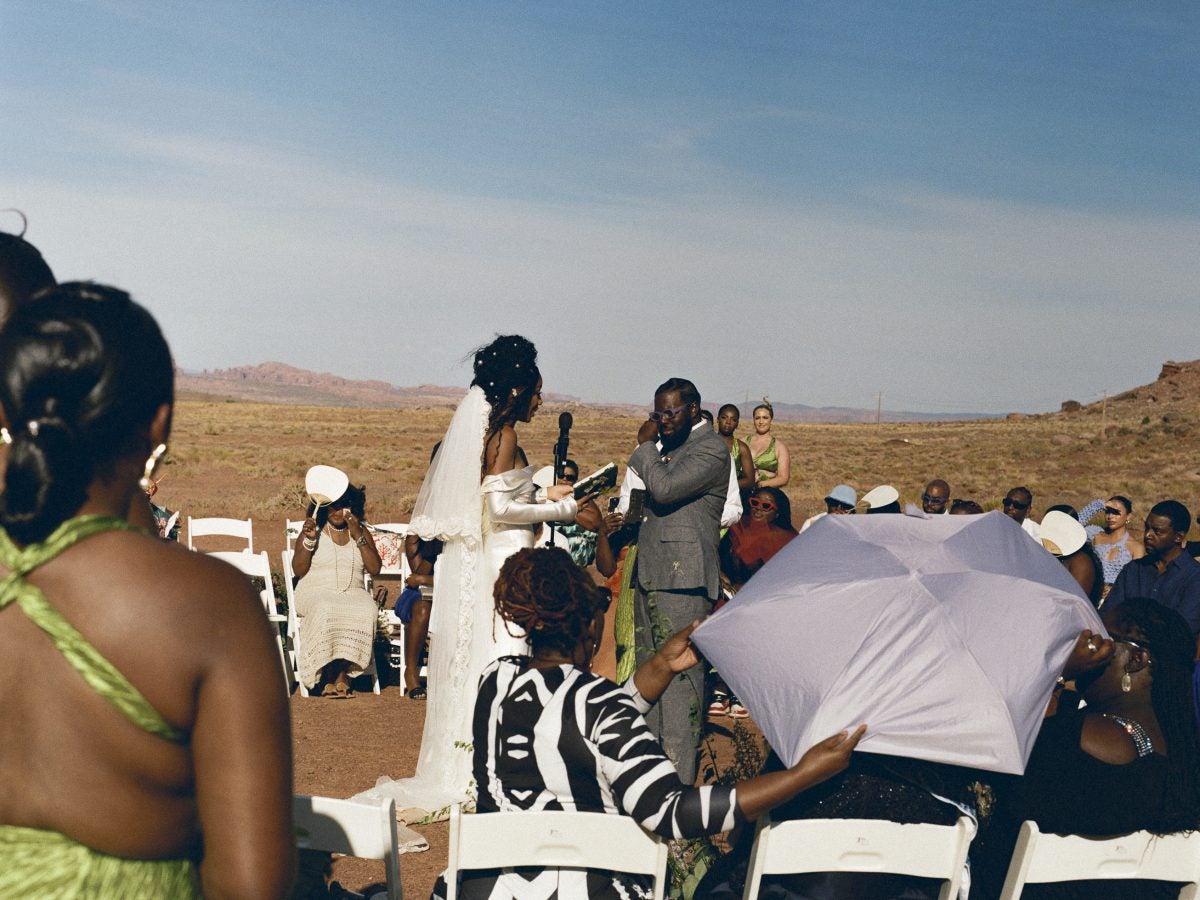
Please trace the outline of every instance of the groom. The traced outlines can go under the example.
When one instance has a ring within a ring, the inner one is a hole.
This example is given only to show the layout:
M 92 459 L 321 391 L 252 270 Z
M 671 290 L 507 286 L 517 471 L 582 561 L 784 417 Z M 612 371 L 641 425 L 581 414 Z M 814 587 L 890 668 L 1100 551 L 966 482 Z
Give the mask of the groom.
M 649 436 L 630 457 L 629 466 L 645 483 L 644 517 L 638 541 L 635 610 L 637 663 L 645 662 L 675 632 L 708 615 L 719 592 L 719 561 L 720 519 L 730 480 L 730 457 L 727 445 L 700 416 L 700 395 L 691 381 L 674 377 L 657 388 L 651 420 L 657 423 L 657 443 Z M 696 777 L 696 757 L 705 706 L 703 664 L 697 664 L 672 682 L 646 718 L 686 785 L 693 785 Z

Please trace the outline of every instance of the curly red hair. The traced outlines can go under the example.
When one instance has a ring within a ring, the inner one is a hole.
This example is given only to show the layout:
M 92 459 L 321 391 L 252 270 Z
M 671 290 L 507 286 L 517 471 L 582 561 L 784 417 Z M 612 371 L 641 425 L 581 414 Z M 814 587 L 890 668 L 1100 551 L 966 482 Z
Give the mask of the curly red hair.
M 576 565 L 566 551 L 560 548 L 524 548 L 511 555 L 503 565 L 494 588 L 495 609 L 501 617 L 524 630 L 535 653 L 544 648 L 569 654 L 577 647 L 598 613 L 608 608 L 609 594 Z

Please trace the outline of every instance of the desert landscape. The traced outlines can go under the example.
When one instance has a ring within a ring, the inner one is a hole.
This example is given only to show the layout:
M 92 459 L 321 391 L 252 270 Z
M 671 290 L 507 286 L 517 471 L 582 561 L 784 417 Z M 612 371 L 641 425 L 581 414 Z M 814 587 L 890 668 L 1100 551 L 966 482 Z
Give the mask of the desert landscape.
M 792 449 L 792 481 L 788 488 L 796 522 L 823 509 L 822 499 L 832 486 L 845 481 L 862 491 L 886 482 L 898 487 L 904 501 L 916 501 L 926 481 L 937 476 L 949 481 L 954 498 L 971 498 L 992 510 L 1010 487 L 1023 484 L 1033 491 L 1035 518 L 1050 504 L 1082 504 L 1120 492 L 1134 499 L 1136 526 L 1152 502 L 1174 496 L 1195 512 L 1200 505 L 1200 462 L 1195 453 L 1200 407 L 1200 362 L 1165 364 L 1158 380 L 1087 407 L 1066 402 L 1060 412 L 993 420 L 864 424 L 813 424 L 777 421 L 774 430 Z M 453 409 L 448 403 L 402 408 L 264 403 L 193 392 L 189 383 L 177 402 L 171 447 L 156 501 L 186 516 L 253 517 L 256 549 L 267 549 L 275 566 L 285 544 L 284 519 L 302 516 L 304 472 L 315 463 L 332 463 L 368 487 L 367 518 L 377 522 L 407 522 L 432 445 L 439 439 Z M 388 685 L 378 697 L 361 693 L 350 703 L 292 697 L 296 790 L 345 797 L 370 786 L 380 774 L 398 777 L 413 772 L 425 707 Z M 571 454 L 586 473 L 611 460 L 623 466 L 641 421 L 629 408 L 603 408 L 572 402 Z M 421 826 L 431 849 L 402 857 L 404 888 L 409 898 L 425 897 L 446 860 L 446 826 Z M 561 404 L 552 398 L 520 435 L 531 462 L 550 462 Z M 342 859 L 333 874 L 344 886 L 357 890 L 382 880 L 382 865 Z M 746 414 L 739 435 L 750 434 Z M 725 398 L 705 398 L 714 409 Z

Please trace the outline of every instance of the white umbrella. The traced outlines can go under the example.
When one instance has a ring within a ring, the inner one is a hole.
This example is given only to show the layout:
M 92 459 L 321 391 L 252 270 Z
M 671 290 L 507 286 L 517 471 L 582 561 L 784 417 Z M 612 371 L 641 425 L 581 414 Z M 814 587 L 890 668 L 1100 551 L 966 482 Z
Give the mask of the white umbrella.
M 786 546 L 744 586 L 734 599 L 699 627 L 692 638 L 750 711 L 780 758 L 793 765 L 812 744 L 845 728 L 869 724 L 860 750 L 1022 774 L 1053 687 L 1081 629 L 1104 633 L 1098 616 L 1064 567 L 1001 512 L 979 516 L 826 516 Z

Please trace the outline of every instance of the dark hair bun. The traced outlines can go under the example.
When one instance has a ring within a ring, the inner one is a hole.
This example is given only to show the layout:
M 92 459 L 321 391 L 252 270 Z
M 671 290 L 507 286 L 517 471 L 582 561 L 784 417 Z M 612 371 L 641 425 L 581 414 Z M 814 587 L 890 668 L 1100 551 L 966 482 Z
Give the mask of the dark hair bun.
M 537 350 L 532 342 L 520 335 L 500 335 L 489 344 L 474 352 L 474 377 L 471 385 L 482 387 L 490 404 L 494 406 L 507 402 L 514 389 L 521 392 L 534 384 L 539 376 L 537 366 Z
M 0 502 L 0 523 L 14 539 L 25 544 L 41 541 L 80 508 L 95 477 L 109 472 L 116 459 L 136 450 L 157 410 L 173 400 L 173 366 L 165 340 L 151 315 L 118 289 L 85 283 L 69 283 L 42 294 L 36 301 L 18 309 L 0 333 L 0 402 L 12 439 Z

